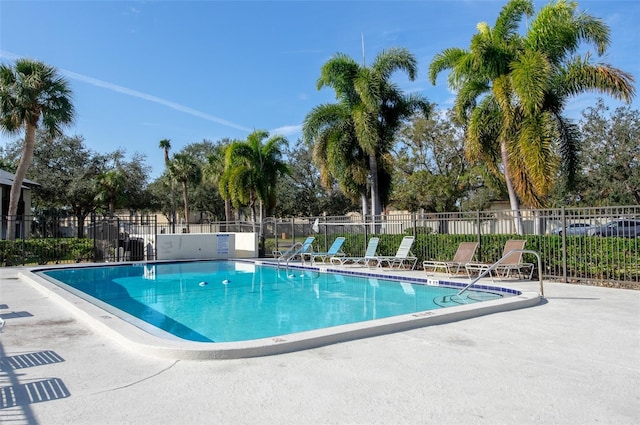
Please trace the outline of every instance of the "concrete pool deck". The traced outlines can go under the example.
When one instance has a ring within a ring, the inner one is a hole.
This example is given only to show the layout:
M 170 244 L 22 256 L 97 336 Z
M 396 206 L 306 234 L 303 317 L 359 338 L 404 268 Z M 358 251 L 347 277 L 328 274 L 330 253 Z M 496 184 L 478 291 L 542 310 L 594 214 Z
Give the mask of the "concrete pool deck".
M 285 354 L 245 359 L 204 361 L 160 359 L 133 352 L 98 333 L 29 284 L 17 278 L 22 268 L 0 268 L 0 314 L 7 322 L 0 338 L 0 423 L 23 424 L 272 424 L 366 424 L 375 423 L 398 424 L 633 424 L 640 423 L 640 291 L 582 286 L 545 282 L 545 300 L 538 306 Z M 504 281 L 497 285 L 538 292 L 538 282 Z M 18 405 L 11 407 L 1 395 L 13 393 Z

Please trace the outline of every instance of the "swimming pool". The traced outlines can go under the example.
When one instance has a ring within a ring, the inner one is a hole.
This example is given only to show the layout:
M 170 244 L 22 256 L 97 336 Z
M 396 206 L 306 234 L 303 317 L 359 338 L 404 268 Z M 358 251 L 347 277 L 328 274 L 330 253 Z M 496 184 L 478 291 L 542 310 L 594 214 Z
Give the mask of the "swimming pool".
M 173 352 L 180 351 L 179 344 L 184 344 L 191 353 L 204 351 L 207 344 L 213 352 L 234 346 L 232 350 L 208 355 L 212 357 L 239 357 L 270 354 L 385 333 L 422 326 L 429 322 L 438 323 L 444 310 L 456 311 L 464 319 L 471 310 L 478 315 L 493 311 L 498 303 L 523 298 L 520 292 L 496 287 L 489 291 L 468 291 L 461 297 L 454 297 L 461 287 L 448 287 L 421 279 L 405 280 L 389 280 L 382 276 L 357 273 L 341 274 L 318 268 L 280 268 L 243 261 L 198 261 L 190 262 L 142 264 L 73 268 L 40 269 L 35 274 L 132 325 L 149 335 L 167 341 Z M 244 354 L 234 353 L 241 347 L 253 347 Z M 480 301 L 483 307 L 469 308 Z

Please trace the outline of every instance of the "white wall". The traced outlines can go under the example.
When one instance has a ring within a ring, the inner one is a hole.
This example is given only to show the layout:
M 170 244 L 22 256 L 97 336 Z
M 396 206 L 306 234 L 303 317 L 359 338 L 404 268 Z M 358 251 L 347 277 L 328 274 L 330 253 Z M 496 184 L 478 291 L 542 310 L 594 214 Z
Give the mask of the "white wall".
M 233 233 L 235 236 L 235 258 L 258 258 L 258 233 L 248 232 L 246 233 L 242 232 L 240 233 Z
M 157 260 L 198 259 L 250 258 L 257 257 L 257 235 L 254 233 L 229 233 L 195 234 L 192 233 L 188 234 L 157 234 Z

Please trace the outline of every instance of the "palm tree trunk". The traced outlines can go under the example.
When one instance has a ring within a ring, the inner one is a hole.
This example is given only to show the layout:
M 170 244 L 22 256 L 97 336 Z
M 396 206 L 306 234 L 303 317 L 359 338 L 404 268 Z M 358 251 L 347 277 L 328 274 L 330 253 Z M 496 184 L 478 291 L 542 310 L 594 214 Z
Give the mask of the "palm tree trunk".
M 516 194 L 509 168 L 508 155 L 505 141 L 501 141 L 501 154 L 504 170 L 505 180 L 509 197 L 511 209 L 513 213 L 514 224 L 516 229 L 516 234 L 523 235 L 523 225 L 519 202 L 518 198 Z
M 263 228 L 264 222 L 264 217 L 263 213 L 264 209 L 264 204 L 262 200 L 261 199 L 259 203 L 260 213 L 259 236 L 259 256 L 263 258 L 265 253 L 264 248 L 265 243 L 264 226 Z
M 362 209 L 362 213 L 363 219 L 367 216 L 369 212 L 368 205 L 368 200 L 367 196 L 366 189 L 363 189 L 361 193 L 360 193 Z
M 369 155 L 369 162 L 371 178 L 371 213 L 374 217 L 381 213 L 381 208 L 379 196 L 378 185 L 378 170 L 377 159 L 375 155 Z
M 232 216 L 231 201 L 230 199 L 226 199 L 224 200 L 225 204 L 225 215 L 226 223 L 224 231 L 229 231 L 230 223 L 232 220 Z
M 376 224 L 378 219 L 381 214 L 381 206 L 378 187 L 378 167 L 376 155 L 369 155 L 369 161 L 371 177 L 371 207 L 372 223 L 371 230 L 372 234 L 377 234 L 378 232 L 379 225 Z
M 189 220 L 189 216 L 188 195 L 188 187 L 187 182 L 185 179 L 183 182 L 182 180 L 183 193 L 184 211 L 185 217 L 186 233 L 190 233 Z
M 257 218 L 256 209 L 256 203 L 257 199 L 252 195 L 251 197 L 250 204 L 251 213 L 252 227 L 253 232 L 256 233 L 257 228 L 256 227 L 256 221 L 257 223 L 256 216 Z
M 8 209 L 7 234 L 7 240 L 15 240 L 16 236 L 16 225 L 18 206 L 22 189 L 22 184 L 25 178 L 26 173 L 32 162 L 34 152 L 36 127 L 27 123 L 25 131 L 25 139 L 19 164 L 14 177 L 10 192 L 10 200 Z
M 172 176 L 171 176 L 170 198 L 171 209 L 170 213 L 171 217 L 170 216 L 172 231 L 174 235 L 176 231 L 176 221 L 177 217 L 176 217 L 175 194 L 175 183 Z

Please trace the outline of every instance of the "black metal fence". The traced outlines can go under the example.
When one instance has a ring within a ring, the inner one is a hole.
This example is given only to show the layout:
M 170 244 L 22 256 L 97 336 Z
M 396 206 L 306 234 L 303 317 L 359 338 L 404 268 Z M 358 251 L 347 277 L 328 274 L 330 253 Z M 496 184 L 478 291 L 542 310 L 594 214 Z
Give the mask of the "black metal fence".
M 516 214 L 510 210 L 440 213 L 398 213 L 375 217 L 356 215 L 336 217 L 270 218 L 264 221 L 265 254 L 286 247 L 311 235 L 316 237 L 315 250 L 326 251 L 336 237 L 342 236 L 346 238 L 343 249 L 349 256 L 362 256 L 366 249 L 368 239 L 373 236 L 380 237 L 378 255 L 394 255 L 404 235 L 412 235 L 416 238 L 412 251 L 419 259 L 418 265 L 424 260 L 451 260 L 460 242 L 476 240 L 479 244 L 475 261 L 494 262 L 501 257 L 505 242 L 510 239 L 527 239 L 525 248 L 541 253 L 543 268 L 539 271 L 545 279 L 636 288 L 640 282 L 640 206 L 521 210 Z M 524 260 L 538 264 L 535 256 L 525 255 Z
M 254 232 L 261 235 L 261 255 L 268 256 L 275 250 L 281 250 L 311 235 L 316 237 L 314 249 L 325 252 L 337 236 L 346 237 L 343 249 L 350 256 L 363 256 L 369 237 L 380 237 L 378 255 L 394 255 L 404 235 L 416 236 L 413 253 L 421 260 L 451 260 L 460 241 L 478 241 L 479 245 L 476 255 L 476 261 L 493 262 L 500 258 L 507 239 L 527 239 L 526 248 L 541 253 L 543 267 L 539 272 L 546 279 L 616 286 L 637 287 L 640 282 L 640 206 L 542 209 L 538 210 L 521 210 L 516 214 L 509 210 L 439 213 L 394 213 L 376 217 L 354 214 L 338 217 L 266 218 L 261 225 L 247 222 L 164 223 L 159 223 L 156 216 L 88 217 L 79 227 L 76 218 L 21 217 L 16 222 L 18 241 L 0 241 L 0 265 L 122 261 L 152 261 L 156 259 L 156 235 L 166 233 Z M 2 237 L 6 234 L 6 216 L 2 223 Z M 535 259 L 525 256 L 525 260 L 536 263 Z
M 155 259 L 155 236 L 158 232 L 156 216 L 126 216 L 104 217 L 93 215 L 81 221 L 74 217 L 30 216 L 21 216 L 12 221 L 16 227 L 16 241 L 0 240 L 0 266 L 85 262 L 150 261 Z M 3 217 L 1 237 L 5 239 L 8 220 Z

